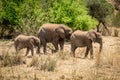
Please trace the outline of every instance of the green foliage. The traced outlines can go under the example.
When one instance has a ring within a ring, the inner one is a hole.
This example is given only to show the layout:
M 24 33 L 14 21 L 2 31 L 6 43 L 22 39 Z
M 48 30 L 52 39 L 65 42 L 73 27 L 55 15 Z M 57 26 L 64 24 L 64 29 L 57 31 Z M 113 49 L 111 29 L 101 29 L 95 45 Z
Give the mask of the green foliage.
M 97 20 L 94 20 L 96 19 L 90 17 L 88 14 L 88 9 L 86 7 L 85 0 L 80 0 L 76 1 L 70 0 L 53 0 L 50 6 L 49 4 L 48 7 L 43 6 L 44 11 L 45 11 L 43 15 L 46 15 L 42 22 L 46 21 L 47 22 L 65 24 L 69 26 L 73 29 L 76 30 L 76 29 L 87 30 L 96 26 L 97 22 Z M 43 2 L 42 4 L 46 4 L 46 1 L 45 3 Z M 50 1 L 47 2 L 50 3 Z
M 89 14 L 93 17 L 97 19 L 97 20 L 101 22 L 102 20 L 103 22 L 105 18 L 109 15 L 113 13 L 114 9 L 112 5 L 105 0 L 88 0 L 87 2 L 87 6 L 89 9 Z
M 98 23 L 96 19 L 95 21 L 94 17 L 93 19 L 88 15 L 84 15 L 82 16 L 78 16 L 76 21 L 75 24 L 76 22 L 76 27 L 73 28 L 76 30 L 78 29 L 83 30 L 88 30 L 92 28 L 95 28 Z
M 11 35 L 15 32 L 15 28 L 18 27 L 15 25 L 19 25 L 20 20 L 19 17 L 20 19 L 19 11 L 19 7 L 18 3 L 21 4 L 22 2 L 22 0 L 19 1 L 19 2 L 16 0 L 1 0 L 0 3 L 1 4 L 0 9 L 1 7 L 0 12 L 0 37 L 6 36 L 7 35 Z
M 0 2 L 1 6 L 0 13 L 0 21 L 1 25 L 5 25 L 4 26 L 0 26 L 1 30 L 2 32 L 5 32 L 5 30 L 7 30 L 11 29 L 11 32 L 15 32 L 17 31 L 24 32 L 28 33 L 37 34 L 37 32 L 40 26 L 45 23 L 56 23 L 65 24 L 69 26 L 73 29 L 75 30 L 78 29 L 84 30 L 88 30 L 95 27 L 98 23 L 96 19 L 92 18 L 89 14 L 88 16 L 88 8 L 86 6 L 86 0 L 1 0 Z M 9 31 L 8 35 L 10 33 Z M 4 31 L 3 31 L 2 30 L 4 29 Z
M 10 1 L 2 0 L 2 9 L 0 14 L 1 16 L 0 15 L 1 20 L 1 24 L 2 23 L 6 25 L 10 25 L 8 24 L 14 25 L 18 24 L 19 20 L 19 18 L 17 12 L 17 7 L 19 6 L 15 5 L 17 4 L 12 1 Z
M 19 8 L 19 14 L 21 15 L 20 20 L 18 31 L 20 30 L 20 31 L 28 33 L 36 34 L 37 31 L 35 30 L 39 30 L 37 29 L 41 26 L 38 24 L 42 22 L 40 22 L 41 17 L 40 19 L 41 11 L 41 9 L 39 7 L 39 3 L 38 5 L 39 1 L 35 0 L 25 0 L 23 5 L 22 3 L 21 6 Z

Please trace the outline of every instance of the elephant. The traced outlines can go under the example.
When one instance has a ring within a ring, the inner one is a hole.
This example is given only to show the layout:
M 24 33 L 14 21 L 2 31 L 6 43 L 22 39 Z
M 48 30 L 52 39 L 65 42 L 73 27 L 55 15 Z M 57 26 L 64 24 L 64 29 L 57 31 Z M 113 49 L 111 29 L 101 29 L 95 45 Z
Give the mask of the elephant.
M 46 45 L 48 42 L 52 43 L 55 49 L 52 49 L 52 53 L 54 53 L 58 51 L 59 50 L 58 43 L 60 47 L 61 52 L 62 51 L 63 51 L 64 44 L 64 40 L 66 39 L 70 39 L 70 37 L 72 33 L 73 32 L 71 28 L 63 24 L 58 24 L 46 23 L 42 25 L 39 30 L 38 34 L 38 38 L 41 39 L 41 43 L 43 46 L 43 51 L 45 55 L 46 53 Z
M 101 34 L 95 31 L 96 30 L 92 30 L 86 31 L 77 30 L 73 32 L 70 38 L 71 44 L 71 52 L 74 57 L 75 57 L 75 50 L 79 47 L 86 47 L 86 50 L 84 58 L 86 58 L 90 50 L 90 58 L 93 58 L 93 47 L 92 43 L 95 42 L 99 43 L 100 45 L 99 54 L 101 52 L 103 44 L 102 43 L 102 38 Z
M 37 47 L 36 53 L 40 53 L 40 48 L 41 42 L 39 38 L 34 36 L 29 36 L 22 34 L 18 35 L 14 40 L 14 46 L 16 50 L 16 52 L 17 52 L 22 49 L 25 48 L 27 48 L 27 50 L 25 55 L 26 57 L 29 52 L 30 49 L 31 51 L 31 53 L 33 57 L 34 51 L 34 47 Z

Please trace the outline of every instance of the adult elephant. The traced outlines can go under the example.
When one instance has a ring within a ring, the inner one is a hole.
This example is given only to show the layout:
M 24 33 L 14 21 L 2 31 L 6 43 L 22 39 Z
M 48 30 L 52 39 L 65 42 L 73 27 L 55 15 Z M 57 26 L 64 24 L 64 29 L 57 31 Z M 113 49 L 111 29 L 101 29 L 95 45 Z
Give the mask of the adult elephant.
M 52 49 L 52 53 L 55 52 L 57 52 L 59 48 L 58 47 L 58 43 L 60 46 L 60 50 L 63 50 L 64 42 L 65 39 L 70 39 L 70 37 L 72 33 L 72 29 L 67 26 L 63 24 L 59 24 L 45 23 L 47 24 L 43 24 L 40 29 L 38 33 L 38 37 L 39 37 L 43 46 L 43 51 L 45 55 L 46 53 L 46 45 L 49 41 L 50 42 L 54 45 L 55 49 Z
M 34 47 L 37 47 L 37 49 L 36 53 L 40 53 L 40 48 L 41 42 L 39 38 L 34 36 L 29 36 L 21 34 L 17 36 L 14 41 L 14 44 L 16 51 L 17 52 L 22 49 L 25 48 L 27 48 L 26 55 L 25 55 L 26 57 L 29 52 L 30 49 L 31 51 L 31 53 L 33 57 L 34 51 Z
M 101 34 L 93 30 L 86 31 L 82 31 L 78 30 L 74 32 L 73 32 L 70 39 L 71 41 L 71 52 L 75 58 L 75 52 L 76 48 L 81 47 L 87 47 L 86 50 L 86 52 L 84 58 L 86 58 L 90 50 L 90 57 L 93 58 L 93 47 L 92 42 L 96 42 L 100 44 L 100 48 L 99 52 L 101 52 L 102 48 L 102 39 Z

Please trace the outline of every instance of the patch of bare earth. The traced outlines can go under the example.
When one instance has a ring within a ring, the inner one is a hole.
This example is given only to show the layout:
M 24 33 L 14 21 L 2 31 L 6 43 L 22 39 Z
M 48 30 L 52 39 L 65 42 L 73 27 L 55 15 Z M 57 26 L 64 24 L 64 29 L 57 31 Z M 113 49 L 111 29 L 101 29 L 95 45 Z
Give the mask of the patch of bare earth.
M 65 42 L 64 51 L 63 53 L 59 51 L 59 52 L 52 54 L 51 55 L 51 51 L 48 48 L 48 53 L 49 54 L 45 55 L 43 53 L 39 55 L 35 54 L 32 58 L 30 53 L 27 57 L 24 57 L 25 53 L 25 49 L 21 50 L 18 54 L 19 54 L 24 58 L 25 64 L 20 64 L 12 66 L 4 66 L 0 67 L 0 80 L 8 80 L 6 79 L 13 80 L 53 80 L 120 80 L 120 38 L 118 37 L 112 37 L 110 36 L 106 37 L 107 36 L 103 37 L 103 49 L 101 54 L 98 54 L 99 49 L 99 45 L 97 43 L 93 43 L 94 47 L 94 59 L 90 59 L 89 56 L 85 59 L 82 59 L 82 56 L 83 58 L 85 52 L 85 48 L 78 48 L 76 51 L 76 56 L 75 58 L 70 55 L 70 44 Z M 15 52 L 12 41 L 0 41 L 0 56 L 1 56 L 6 53 L 8 53 L 14 55 L 15 53 Z M 1 58 L 0 63 L 2 60 Z M 41 51 L 42 53 L 42 48 Z M 42 68 L 45 67 L 47 68 Z

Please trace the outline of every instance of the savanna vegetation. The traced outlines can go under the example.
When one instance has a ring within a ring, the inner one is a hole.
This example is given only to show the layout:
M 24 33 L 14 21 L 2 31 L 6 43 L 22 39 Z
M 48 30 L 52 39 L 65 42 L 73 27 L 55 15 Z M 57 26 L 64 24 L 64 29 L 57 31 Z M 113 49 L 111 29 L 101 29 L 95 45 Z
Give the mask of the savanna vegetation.
M 96 28 L 97 27 L 98 32 L 99 30 L 99 26 L 101 22 L 107 30 L 107 24 L 112 24 L 111 18 L 114 18 L 110 16 L 115 14 L 113 14 L 114 10 L 114 5 L 105 0 L 0 0 L 0 37 L 2 38 L 5 36 L 13 36 L 17 33 L 15 32 L 23 32 L 27 33 L 36 34 L 41 25 L 45 23 L 56 23 L 65 24 L 72 28 L 74 30 L 78 29 L 83 30 L 88 30 L 92 28 Z M 116 17 L 113 22 L 117 22 L 116 21 L 118 18 L 119 14 L 120 13 L 116 14 Z M 119 25 L 119 23 L 116 24 Z
M 0 80 L 120 80 L 120 33 L 120 0 L 0 0 Z M 103 48 L 101 53 L 99 55 L 99 45 L 95 43 L 93 43 L 93 52 L 94 58 L 90 60 L 90 53 L 86 59 L 82 59 L 85 54 L 86 49 L 85 47 L 81 48 L 78 48 L 75 53 L 76 57 L 71 56 L 70 51 L 70 47 L 71 47 L 69 42 L 65 42 L 64 48 L 63 52 L 59 51 L 53 54 L 52 53 L 50 49 L 54 48 L 52 44 L 48 43 L 49 48 L 47 48 L 47 53 L 45 56 L 42 51 L 43 47 L 41 47 L 41 53 L 39 54 L 34 54 L 34 56 L 31 56 L 31 53 L 24 57 L 26 50 L 24 49 L 20 50 L 17 54 L 13 45 L 14 41 L 12 40 L 17 34 L 22 33 L 26 33 L 29 35 L 35 35 L 38 33 L 38 29 L 42 26 L 41 25 L 45 23 L 54 23 L 63 24 L 67 25 L 73 29 L 74 31 L 78 29 L 88 31 L 86 30 L 92 29 L 96 29 L 97 31 L 102 33 L 103 35 L 107 33 L 110 34 L 112 33 L 113 36 L 102 36 L 103 42 Z

